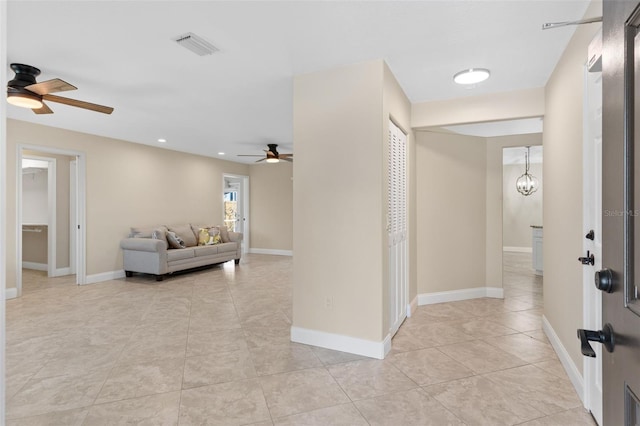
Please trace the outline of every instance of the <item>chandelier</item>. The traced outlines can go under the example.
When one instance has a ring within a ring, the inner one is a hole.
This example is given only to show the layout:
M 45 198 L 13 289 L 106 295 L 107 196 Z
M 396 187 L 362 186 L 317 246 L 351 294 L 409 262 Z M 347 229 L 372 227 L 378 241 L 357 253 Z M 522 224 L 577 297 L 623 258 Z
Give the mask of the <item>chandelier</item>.
M 531 147 L 527 146 L 527 151 L 525 155 L 525 173 L 518 178 L 516 182 L 516 188 L 518 192 L 524 196 L 528 196 L 535 192 L 539 186 L 539 182 L 537 178 L 529 173 L 530 161 L 530 148 Z

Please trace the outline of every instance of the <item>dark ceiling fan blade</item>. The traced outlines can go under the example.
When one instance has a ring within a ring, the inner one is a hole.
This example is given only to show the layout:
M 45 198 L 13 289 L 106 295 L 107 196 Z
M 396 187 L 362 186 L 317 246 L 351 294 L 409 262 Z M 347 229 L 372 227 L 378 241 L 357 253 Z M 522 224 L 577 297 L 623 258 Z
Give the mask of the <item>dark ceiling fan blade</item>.
M 280 154 L 279 157 L 280 159 L 293 158 L 293 154 Z
M 36 114 L 50 114 L 54 112 L 43 102 L 43 106 L 41 108 L 37 109 L 32 109 L 32 111 Z
M 266 158 L 263 158 L 258 160 L 255 162 L 258 163 L 266 160 Z
M 61 103 L 67 105 L 77 107 L 94 111 L 106 114 L 111 114 L 115 110 L 111 107 L 104 106 L 83 101 L 61 97 L 55 95 L 43 94 L 43 99 L 53 102 Z
M 283 159 L 281 155 L 280 160 L 281 160 L 289 162 L 293 163 L 291 162 L 293 162 L 293 158 L 290 157 L 284 158 Z
M 30 85 L 24 88 L 39 95 L 44 95 L 46 94 L 65 91 L 75 90 L 78 88 L 60 79 L 56 78 L 50 80 Z

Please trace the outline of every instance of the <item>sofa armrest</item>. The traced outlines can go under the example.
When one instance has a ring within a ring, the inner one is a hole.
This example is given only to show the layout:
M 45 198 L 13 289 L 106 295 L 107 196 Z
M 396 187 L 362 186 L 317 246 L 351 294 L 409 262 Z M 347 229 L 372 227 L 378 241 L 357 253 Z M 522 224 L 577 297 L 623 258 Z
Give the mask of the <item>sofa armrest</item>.
M 127 238 L 122 240 L 121 241 L 120 246 L 122 249 L 129 250 L 151 252 L 162 252 L 167 250 L 167 242 L 163 240 L 147 238 Z
M 243 238 L 243 234 L 239 232 L 235 232 L 229 231 L 228 234 L 229 234 L 229 238 L 231 242 L 241 242 Z

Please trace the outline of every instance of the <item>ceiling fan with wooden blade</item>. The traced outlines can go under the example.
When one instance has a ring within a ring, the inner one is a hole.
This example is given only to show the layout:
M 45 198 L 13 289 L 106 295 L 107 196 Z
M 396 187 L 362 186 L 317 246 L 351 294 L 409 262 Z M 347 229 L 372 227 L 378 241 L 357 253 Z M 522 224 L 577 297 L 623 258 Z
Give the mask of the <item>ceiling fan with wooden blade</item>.
M 284 161 L 293 162 L 293 154 L 289 154 L 279 153 L 277 150 L 277 144 L 267 144 L 269 149 L 265 150 L 265 156 L 259 155 L 245 155 L 241 154 L 237 156 L 258 157 L 264 157 L 255 162 L 258 163 L 264 161 L 271 163 L 276 163 L 280 161 Z
M 39 69 L 29 65 L 13 63 L 10 66 L 15 73 L 15 77 L 7 83 L 7 101 L 11 104 L 18 106 L 32 109 L 36 114 L 50 114 L 54 112 L 43 102 L 45 100 L 90 110 L 107 114 L 111 114 L 114 109 L 109 107 L 88 102 L 52 95 L 51 93 L 63 92 L 77 89 L 78 88 L 58 78 L 53 79 L 37 83 L 36 78 L 40 73 Z

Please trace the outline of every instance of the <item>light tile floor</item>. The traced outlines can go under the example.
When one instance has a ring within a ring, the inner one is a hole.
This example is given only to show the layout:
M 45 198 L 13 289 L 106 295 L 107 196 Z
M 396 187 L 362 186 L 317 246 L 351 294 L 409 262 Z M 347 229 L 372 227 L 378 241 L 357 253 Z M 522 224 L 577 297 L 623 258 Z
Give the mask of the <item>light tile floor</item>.
M 159 283 L 146 275 L 77 288 L 69 278 L 47 279 L 43 273 L 25 271 L 23 298 L 7 301 L 7 425 L 199 425 L 210 424 L 301 425 L 594 425 L 585 411 L 541 329 L 542 281 L 530 272 L 528 255 L 509 255 L 505 275 L 505 300 L 481 299 L 420 307 L 412 318 L 408 318 L 394 339 L 392 353 L 382 361 L 289 342 L 292 259 L 287 257 L 248 255 L 237 268 L 232 262 L 213 268 L 170 277 Z

